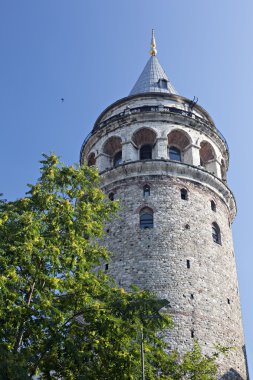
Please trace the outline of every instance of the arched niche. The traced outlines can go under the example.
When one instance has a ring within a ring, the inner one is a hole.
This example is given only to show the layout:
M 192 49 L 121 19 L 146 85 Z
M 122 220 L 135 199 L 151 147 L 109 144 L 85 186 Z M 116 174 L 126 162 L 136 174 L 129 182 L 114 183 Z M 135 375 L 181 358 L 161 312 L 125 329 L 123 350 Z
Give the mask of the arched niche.
M 216 176 L 220 178 L 221 177 L 221 173 L 220 164 L 218 163 L 216 154 L 214 148 L 210 142 L 206 141 L 202 141 L 200 144 L 200 148 L 199 152 L 200 158 L 200 165 L 208 171 Z
M 168 157 L 170 160 L 190 163 L 192 163 L 187 161 L 187 155 L 184 154 L 187 149 L 187 148 L 191 146 L 191 139 L 189 135 L 184 131 L 180 130 L 177 129 L 172 131 L 167 135 L 168 141 Z
M 139 159 L 142 160 L 155 158 L 153 156 L 153 148 L 155 144 L 156 140 L 156 134 L 152 129 L 148 128 L 141 128 L 134 133 L 132 137 L 132 141 L 139 151 Z
M 200 156 L 200 162 L 201 166 L 205 166 L 208 162 L 215 159 L 216 157 L 214 149 L 210 143 L 206 141 L 202 141 L 200 144 L 200 152 L 199 150 Z
M 88 166 L 94 166 L 96 164 L 96 160 L 95 153 L 93 152 L 89 154 L 87 161 Z
M 103 153 L 107 154 L 108 156 L 113 157 L 117 152 L 122 150 L 122 141 L 120 137 L 116 136 L 111 136 L 113 137 L 108 138 L 104 144 L 103 147 Z
M 107 139 L 102 148 L 103 153 L 108 157 L 103 159 L 107 161 L 107 167 L 111 168 L 119 166 L 122 162 L 122 141 L 120 137 L 116 136 L 113 136 Z
M 139 148 L 144 145 L 154 145 L 156 140 L 156 134 L 152 129 L 148 128 L 141 128 L 134 133 L 132 137 L 132 140 L 137 147 Z

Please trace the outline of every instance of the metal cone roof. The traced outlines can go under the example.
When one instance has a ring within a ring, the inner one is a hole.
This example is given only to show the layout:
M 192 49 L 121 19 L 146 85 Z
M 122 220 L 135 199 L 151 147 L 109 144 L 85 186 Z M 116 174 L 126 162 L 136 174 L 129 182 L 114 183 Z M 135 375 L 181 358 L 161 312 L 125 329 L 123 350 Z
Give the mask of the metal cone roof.
M 156 56 L 152 55 L 149 59 L 143 71 L 134 86 L 129 95 L 141 94 L 142 93 L 155 92 L 162 93 L 177 94 L 177 93 L 159 62 Z M 167 82 L 167 86 L 162 86 L 161 81 L 162 79 Z

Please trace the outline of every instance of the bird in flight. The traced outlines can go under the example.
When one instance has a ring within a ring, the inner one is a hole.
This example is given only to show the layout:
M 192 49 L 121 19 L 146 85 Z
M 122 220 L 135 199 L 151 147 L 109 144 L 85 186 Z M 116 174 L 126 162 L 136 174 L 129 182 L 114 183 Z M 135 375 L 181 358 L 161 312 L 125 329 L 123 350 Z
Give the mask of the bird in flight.
M 64 102 L 64 98 L 61 98 L 61 102 L 63 103 Z

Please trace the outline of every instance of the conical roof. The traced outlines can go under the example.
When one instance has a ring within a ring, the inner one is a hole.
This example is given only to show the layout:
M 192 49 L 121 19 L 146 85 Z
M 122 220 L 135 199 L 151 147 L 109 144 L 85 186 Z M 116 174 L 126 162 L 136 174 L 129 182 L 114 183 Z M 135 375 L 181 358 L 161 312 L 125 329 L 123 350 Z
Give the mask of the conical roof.
M 152 29 L 151 47 L 150 54 L 151 56 L 146 65 L 143 71 L 134 86 L 129 95 L 133 95 L 137 94 L 153 92 L 174 94 L 178 94 L 177 93 L 159 62 L 156 56 L 157 53 L 156 44 L 154 33 L 154 29 Z
M 129 95 L 133 95 L 142 93 L 155 92 L 161 93 L 178 94 L 170 81 L 164 70 L 160 64 L 156 56 L 152 54 L 145 67 L 137 81 L 134 86 Z

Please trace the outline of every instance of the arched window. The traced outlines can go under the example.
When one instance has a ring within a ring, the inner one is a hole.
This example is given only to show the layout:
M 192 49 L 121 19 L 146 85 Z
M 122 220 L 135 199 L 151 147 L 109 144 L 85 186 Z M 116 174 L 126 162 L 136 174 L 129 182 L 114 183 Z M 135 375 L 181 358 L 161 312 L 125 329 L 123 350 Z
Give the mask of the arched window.
M 140 148 L 140 160 L 152 159 L 152 145 L 148 144 L 144 145 Z
M 112 192 L 110 192 L 108 197 L 109 199 L 109 200 L 113 201 L 114 199 L 114 193 Z
M 143 188 L 143 197 L 146 198 L 149 196 L 150 196 L 150 186 L 149 185 L 145 185 Z
M 190 136 L 184 131 L 179 129 L 175 129 L 170 132 L 167 137 L 168 139 L 168 158 L 171 160 L 180 162 L 184 162 L 188 163 L 187 161 L 183 161 L 187 158 L 187 154 L 183 156 L 183 153 L 188 151 L 188 147 L 189 148 L 192 141 L 191 140 Z
M 153 211 L 149 208 L 145 208 L 140 211 L 140 228 L 143 229 L 153 228 Z
M 103 153 L 105 153 L 104 160 L 104 168 L 112 168 L 116 167 L 122 163 L 122 141 L 120 137 L 116 136 L 112 136 L 107 139 L 102 148 Z
M 212 146 L 209 142 L 205 141 L 202 141 L 200 145 L 200 151 L 199 149 L 200 159 L 200 165 L 205 168 L 207 164 L 215 158 L 215 154 L 214 150 Z
M 220 229 L 217 223 L 213 222 L 215 223 L 212 223 L 212 237 L 214 242 L 221 245 L 221 236 Z
M 171 146 L 170 148 L 169 146 L 169 159 L 175 161 L 177 161 L 181 162 L 182 161 L 181 157 L 181 153 L 180 149 L 176 148 L 175 146 Z
M 152 159 L 152 149 L 156 142 L 156 132 L 153 130 L 149 128 L 143 127 L 145 128 L 141 128 L 134 132 L 132 136 L 132 141 L 138 150 L 139 158 L 141 160 L 145 160 Z
M 214 201 L 212 199 L 211 202 L 211 210 L 215 212 L 216 212 L 216 205 Z
M 95 153 L 91 153 L 88 158 L 88 164 L 89 168 L 90 166 L 94 166 L 96 163 Z
M 113 161 L 113 166 L 115 167 L 119 166 L 122 162 L 122 151 L 117 152 L 114 156 Z
M 180 190 L 181 195 L 181 199 L 184 200 L 188 200 L 188 191 L 187 190 L 183 188 L 183 189 Z

